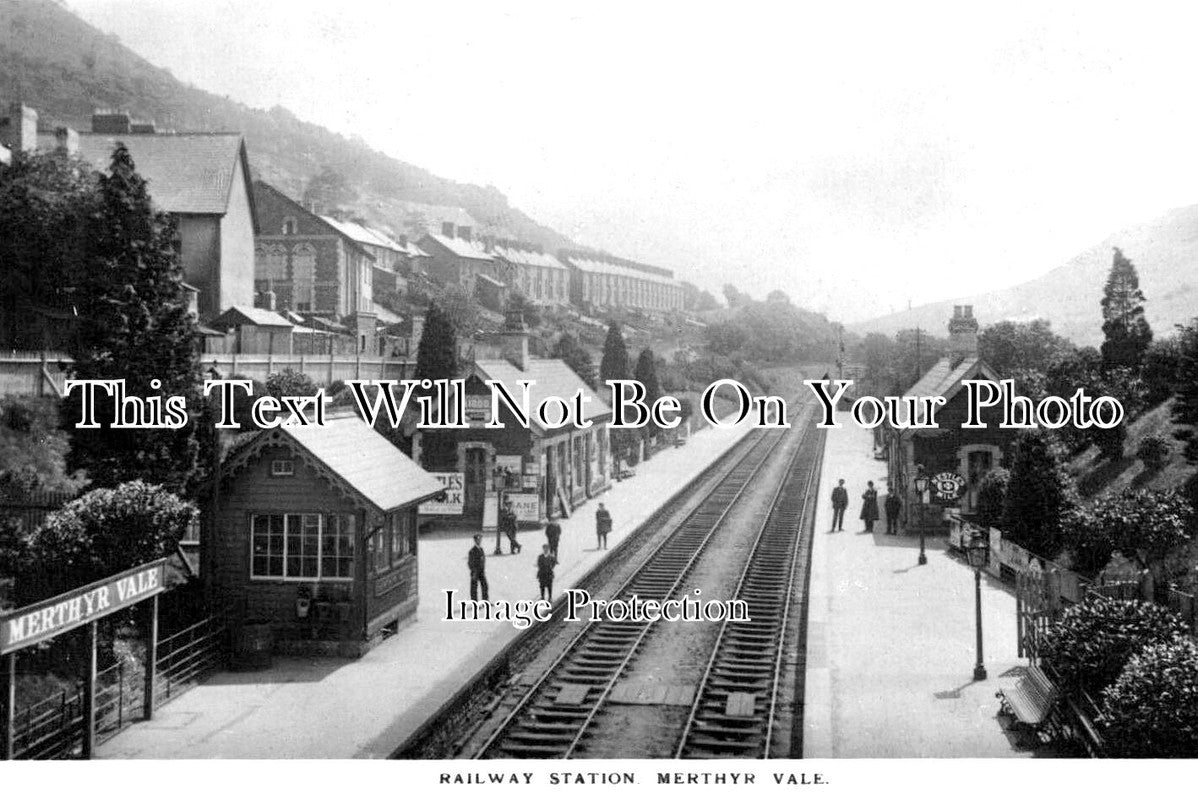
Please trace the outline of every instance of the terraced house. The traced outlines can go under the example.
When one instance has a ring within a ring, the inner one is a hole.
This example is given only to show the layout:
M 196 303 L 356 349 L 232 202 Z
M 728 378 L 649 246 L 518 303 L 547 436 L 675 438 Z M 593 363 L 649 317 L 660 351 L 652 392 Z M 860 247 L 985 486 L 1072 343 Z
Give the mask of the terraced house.
M 561 250 L 557 255 L 570 269 L 570 295 L 573 303 L 592 312 L 601 312 L 608 309 L 623 309 L 654 313 L 664 313 L 683 310 L 684 294 L 681 284 L 674 278 L 673 271 L 597 252 Z

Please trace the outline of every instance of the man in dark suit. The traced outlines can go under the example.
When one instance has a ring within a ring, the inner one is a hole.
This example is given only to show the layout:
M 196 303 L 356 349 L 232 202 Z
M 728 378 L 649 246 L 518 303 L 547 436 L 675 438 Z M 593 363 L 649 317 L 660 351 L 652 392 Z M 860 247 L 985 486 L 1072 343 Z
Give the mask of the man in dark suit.
M 478 600 L 478 591 L 481 587 L 482 601 L 489 601 L 489 589 L 485 573 L 485 553 L 481 545 L 482 537 L 476 533 L 473 538 L 474 545 L 469 551 L 467 560 L 470 576 L 470 594 L 471 600 Z
M 598 543 L 598 547 L 602 549 L 607 549 L 607 537 L 612 528 L 612 518 L 609 511 L 605 507 L 604 503 L 600 503 L 596 512 L 596 530 Z
M 837 487 L 833 489 L 832 493 L 833 517 L 831 531 L 843 531 L 843 522 L 845 511 L 849 503 L 849 499 L 847 491 L 844 486 L 844 479 L 840 479 Z
M 550 520 L 545 529 L 545 533 L 551 555 L 556 559 L 558 556 L 558 548 L 561 535 L 561 528 L 559 524 L 556 520 Z
M 884 507 L 886 515 L 887 529 L 887 533 L 891 535 L 897 535 L 897 531 L 901 506 L 901 502 L 898 496 L 894 492 L 889 492 L 884 502 Z

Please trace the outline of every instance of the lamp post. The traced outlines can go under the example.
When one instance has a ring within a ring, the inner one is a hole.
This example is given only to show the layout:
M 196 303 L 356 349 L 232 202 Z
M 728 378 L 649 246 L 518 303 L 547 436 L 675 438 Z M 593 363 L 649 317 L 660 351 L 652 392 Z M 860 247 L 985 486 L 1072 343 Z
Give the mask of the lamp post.
M 914 479 L 915 487 L 918 494 L 921 511 L 919 515 L 919 524 L 920 550 L 918 560 L 918 565 L 926 565 L 927 561 L 925 545 L 925 530 L 926 510 L 924 506 L 925 500 L 925 492 L 928 486 L 928 478 L 921 473 Z
M 981 604 L 981 573 L 988 560 L 989 554 L 989 543 L 986 537 L 979 533 L 975 533 L 965 549 L 969 565 L 975 569 L 975 602 L 976 624 L 976 641 L 977 659 L 973 675 L 975 681 L 985 680 L 988 676 L 983 663 L 983 642 Z

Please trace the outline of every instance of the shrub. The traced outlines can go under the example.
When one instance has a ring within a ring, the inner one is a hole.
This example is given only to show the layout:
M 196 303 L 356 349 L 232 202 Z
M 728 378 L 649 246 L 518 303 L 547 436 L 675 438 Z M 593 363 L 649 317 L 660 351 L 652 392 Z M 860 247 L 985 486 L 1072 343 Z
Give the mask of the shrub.
M 1146 565 L 1163 562 L 1171 553 L 1191 540 L 1192 509 L 1186 498 L 1174 491 L 1134 490 L 1099 499 L 1090 509 L 1073 515 L 1071 524 L 1065 527 L 1067 543 L 1074 554 L 1079 570 L 1091 575 L 1102 569 L 1116 549 L 1128 556 L 1139 556 Z
M 1002 517 L 1008 483 L 1010 476 L 1009 470 L 997 468 L 987 473 L 983 478 L 979 487 L 977 503 L 977 516 L 979 524 L 987 528 L 998 525 Z
M 1077 687 L 1095 695 L 1118 678 L 1128 660 L 1147 646 L 1170 642 L 1183 635 L 1185 628 L 1180 619 L 1166 609 L 1150 603 L 1132 600 L 1114 600 L 1093 593 L 1082 603 L 1069 609 L 1047 629 L 1042 656 L 1058 674 L 1063 683 L 1062 688 Z
M 95 581 L 145 562 L 170 554 L 197 512 L 196 506 L 159 487 L 136 480 L 111 489 L 99 489 L 89 492 L 49 515 L 41 527 L 31 535 L 29 545 L 30 571 L 17 575 L 21 592 L 31 601 L 41 598 L 28 596 L 29 592 L 47 596 Z
M 1136 457 L 1140 459 L 1148 470 L 1156 471 L 1162 468 L 1169 454 L 1169 445 L 1162 437 L 1153 435 L 1144 438 L 1136 451 Z
M 1181 638 L 1170 642 L 1149 645 L 1129 660 L 1121 675 L 1105 692 L 1098 722 L 1105 732 L 1110 755 L 1118 757 L 1195 757 L 1198 753 L 1198 647 L 1193 640 Z

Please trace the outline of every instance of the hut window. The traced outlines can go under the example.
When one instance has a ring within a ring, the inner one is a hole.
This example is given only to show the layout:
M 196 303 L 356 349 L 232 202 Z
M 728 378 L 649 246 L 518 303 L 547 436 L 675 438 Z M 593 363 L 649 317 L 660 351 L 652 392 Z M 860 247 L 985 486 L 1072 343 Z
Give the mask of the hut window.
M 294 467 L 294 462 L 291 460 L 272 460 L 271 465 L 271 476 L 292 476 L 295 474 Z
M 352 579 L 353 568 L 354 517 L 346 515 L 293 514 L 262 514 L 251 517 L 251 541 L 252 553 L 251 578 L 312 579 Z
M 389 522 L 389 527 L 391 531 L 391 538 L 390 559 L 392 566 L 396 565 L 411 553 L 411 534 L 410 515 L 406 512 L 398 512 L 390 515 Z

